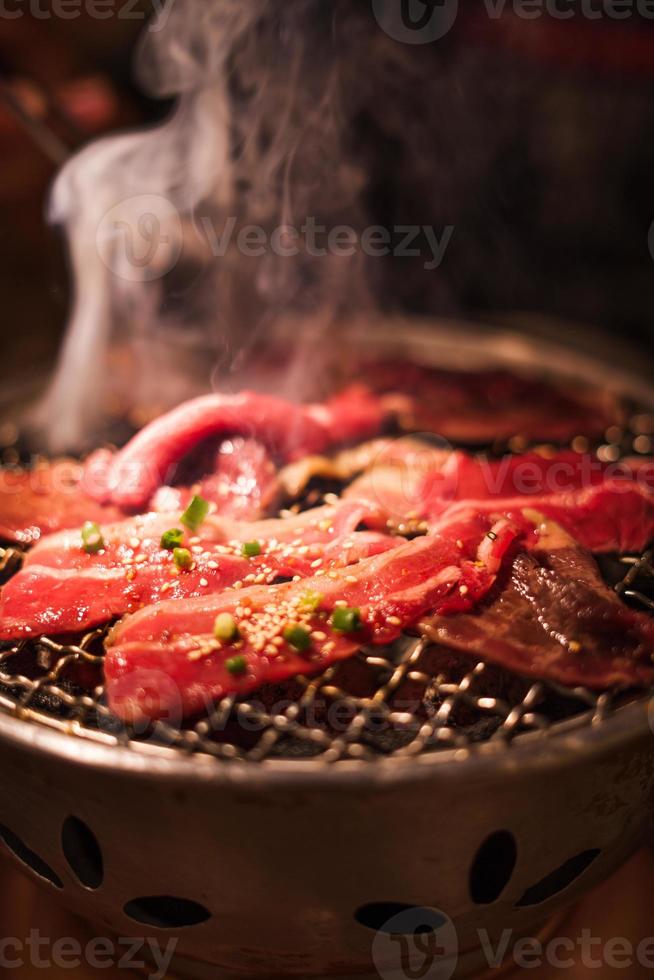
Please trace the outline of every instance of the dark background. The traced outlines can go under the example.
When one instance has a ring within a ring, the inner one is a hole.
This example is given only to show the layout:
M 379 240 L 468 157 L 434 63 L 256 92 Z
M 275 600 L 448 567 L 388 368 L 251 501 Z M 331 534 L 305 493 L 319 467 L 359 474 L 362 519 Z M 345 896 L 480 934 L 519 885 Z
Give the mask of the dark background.
M 406 160 L 407 145 L 362 117 L 354 135 L 374 167 L 368 206 L 372 222 L 454 224 L 456 231 L 441 268 L 429 273 L 419 261 L 389 259 L 377 286 L 384 308 L 419 313 L 517 320 L 543 314 L 558 323 L 595 325 L 641 346 L 648 357 L 654 354 L 654 262 L 648 242 L 654 213 L 654 21 L 630 20 L 520 20 L 510 13 L 495 21 L 471 5 L 461 12 L 454 30 L 436 44 L 415 47 L 416 81 L 404 117 L 424 166 Z M 136 19 L 40 19 L 27 15 L 15 20 L 0 19 L 0 71 L 3 85 L 72 149 L 99 133 L 160 117 L 169 107 L 146 98 L 131 80 L 134 44 L 144 22 Z M 64 327 L 69 297 L 66 267 L 60 235 L 45 224 L 44 211 L 48 188 L 57 167 L 0 101 L 0 229 L 3 363 L 38 373 L 50 367 Z

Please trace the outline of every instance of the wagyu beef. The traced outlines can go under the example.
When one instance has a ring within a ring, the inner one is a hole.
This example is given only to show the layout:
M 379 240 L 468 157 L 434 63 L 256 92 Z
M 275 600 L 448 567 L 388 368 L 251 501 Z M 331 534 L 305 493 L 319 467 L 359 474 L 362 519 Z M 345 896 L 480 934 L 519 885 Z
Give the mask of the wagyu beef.
M 99 450 L 82 466 L 63 460 L 27 471 L 0 470 L 0 537 L 29 546 L 23 566 L 0 591 L 0 642 L 76 636 L 97 626 L 112 624 L 106 640 L 105 682 L 111 708 L 127 723 L 193 717 L 225 695 L 243 696 L 264 685 L 288 683 L 351 657 L 362 645 L 391 643 L 405 630 L 425 630 L 448 656 L 478 656 L 519 676 L 601 688 L 654 684 L 654 621 L 624 605 L 603 583 L 591 553 L 641 551 L 654 537 L 654 461 L 640 457 L 609 465 L 590 454 L 548 449 L 497 459 L 455 450 L 439 435 L 473 443 L 515 435 L 564 440 L 575 434 L 594 435 L 619 417 L 611 400 L 497 373 L 459 376 L 396 364 L 370 372 L 372 389 L 356 384 L 324 403 L 300 405 L 263 393 L 211 394 L 182 405 L 147 426 L 119 451 Z M 340 499 L 326 494 L 325 480 L 344 488 Z M 422 436 L 391 437 L 399 429 L 422 431 Z
M 513 513 L 528 507 L 543 513 L 563 526 L 583 545 L 596 553 L 640 551 L 654 538 L 654 466 L 649 459 L 627 459 L 618 464 L 602 464 L 593 455 L 570 452 L 540 454 L 532 453 L 493 460 L 460 452 L 448 452 L 430 447 L 417 448 L 414 440 L 398 440 L 396 447 L 383 450 L 369 469 L 345 491 L 346 498 L 364 501 L 399 524 L 411 519 L 432 521 L 447 513 L 472 507 L 488 513 Z
M 101 548 L 88 554 L 80 530 L 45 537 L 26 557 L 24 567 L 4 587 L 0 596 L 0 639 L 17 639 L 49 633 L 55 635 L 90 629 L 140 607 L 166 599 L 189 598 L 223 590 L 236 584 L 269 583 L 280 577 L 312 576 L 318 568 L 339 567 L 396 547 L 399 541 L 384 534 L 354 530 L 366 518 L 367 508 L 356 503 L 342 502 L 283 520 L 238 523 L 212 514 L 203 522 L 196 535 L 183 530 L 179 513 L 145 515 L 100 527 Z M 184 534 L 178 545 L 185 551 L 183 563 L 173 548 L 161 547 L 165 532 L 177 528 Z
M 549 383 L 541 378 L 527 378 L 503 371 L 462 371 L 442 370 L 395 361 L 391 362 L 374 362 L 366 366 L 364 374 L 376 391 L 402 393 L 405 400 L 398 399 L 393 405 L 400 413 L 407 429 L 439 436 L 452 441 L 470 444 L 486 444 L 519 436 L 531 440 L 568 442 L 577 435 L 601 436 L 607 427 L 621 421 L 622 408 L 611 395 L 577 386 Z
M 381 556 L 362 560 L 355 566 L 297 582 L 265 588 L 259 587 L 181 602 L 165 602 L 145 609 L 121 622 L 110 637 L 106 663 L 107 689 L 111 708 L 126 721 L 193 715 L 229 692 L 245 693 L 269 682 L 279 682 L 301 673 L 313 673 L 349 656 L 364 642 L 388 643 L 430 609 L 446 614 L 468 610 L 490 590 L 506 553 L 520 532 L 529 533 L 532 526 L 524 524 L 522 529 L 504 519 L 494 523 L 473 513 L 437 525 L 429 536 L 407 542 Z
M 97 501 L 135 509 L 144 507 L 158 487 L 170 482 L 177 464 L 203 441 L 211 437 L 237 434 L 260 441 L 277 457 L 288 460 L 323 451 L 327 446 L 366 438 L 378 433 L 386 414 L 379 400 L 362 387 L 352 387 L 325 404 L 296 405 L 275 397 L 248 392 L 237 395 L 207 395 L 184 404 L 146 426 L 121 450 L 115 453 L 104 450 L 93 455 L 86 464 L 86 490 Z
M 83 467 L 73 460 L 62 459 L 52 463 L 42 463 L 30 469 L 16 468 L 5 468 L 0 470 L 0 540 L 31 546 L 44 535 L 66 528 L 81 526 L 86 521 L 115 521 L 122 516 L 120 509 L 109 505 L 103 505 L 89 499 L 83 488 Z
M 527 677 L 555 681 L 567 686 L 582 685 L 592 689 L 649 685 L 654 684 L 654 619 L 627 607 L 603 581 L 593 557 L 560 528 L 547 522 L 533 547 L 518 552 L 492 593 L 471 612 L 448 616 L 436 615 L 421 623 L 421 628 L 431 639 L 447 647 L 501 666 Z
M 49 533 L 80 526 L 84 521 L 112 522 L 130 513 L 181 508 L 197 492 L 217 505 L 226 516 L 243 519 L 258 517 L 274 504 L 279 487 L 272 456 L 283 461 L 376 435 L 387 413 L 379 399 L 360 386 L 353 386 L 323 404 L 299 406 L 283 399 L 249 393 L 237 395 L 210 395 L 184 404 L 146 427 L 119 452 L 102 449 L 91 455 L 83 467 L 68 459 L 30 469 L 0 469 L 0 539 L 28 545 Z M 216 437 L 213 458 L 190 474 L 182 465 L 207 437 Z
M 271 510 L 280 495 L 281 489 L 276 467 L 268 450 L 258 440 L 235 437 L 224 440 L 213 454 L 207 473 L 198 480 L 186 486 L 161 486 L 154 494 L 148 505 L 154 511 L 167 512 L 184 509 L 195 495 L 215 504 L 221 516 L 239 520 L 255 520 Z

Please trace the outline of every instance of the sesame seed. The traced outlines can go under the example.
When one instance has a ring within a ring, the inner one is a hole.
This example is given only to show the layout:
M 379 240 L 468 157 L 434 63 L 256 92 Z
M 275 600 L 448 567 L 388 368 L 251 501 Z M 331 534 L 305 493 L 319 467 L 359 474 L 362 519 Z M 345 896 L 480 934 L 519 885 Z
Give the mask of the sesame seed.
M 347 575 L 345 578 L 345 581 L 350 584 L 356 584 L 357 580 L 355 576 L 351 575 Z
M 393 626 L 401 626 L 402 622 L 400 618 L 396 616 L 388 616 L 387 619 L 387 623 Z
M 201 587 L 208 587 L 209 583 L 207 579 L 205 578 L 201 578 L 199 583 Z

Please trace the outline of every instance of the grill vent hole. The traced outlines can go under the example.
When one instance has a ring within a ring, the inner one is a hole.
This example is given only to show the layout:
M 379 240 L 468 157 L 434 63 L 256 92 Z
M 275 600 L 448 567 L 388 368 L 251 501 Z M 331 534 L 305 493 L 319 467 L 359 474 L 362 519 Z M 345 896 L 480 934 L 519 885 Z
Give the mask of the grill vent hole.
M 86 823 L 74 816 L 69 816 L 64 822 L 62 829 L 62 847 L 67 861 L 71 869 L 82 885 L 90 889 L 96 889 L 102 884 L 104 875 L 102 851 L 96 837 Z
M 435 909 L 412 905 L 390 902 L 364 904 L 355 913 L 355 920 L 363 926 L 376 932 L 394 932 L 397 930 L 387 928 L 388 923 L 401 913 L 412 912 L 416 913 L 416 917 L 422 924 L 414 932 L 434 932 L 448 921 L 445 916 L 439 913 Z
M 0 824 L 0 838 L 17 859 L 42 879 L 60 889 L 64 887 L 62 881 L 52 868 L 40 857 L 35 853 L 15 834 L 3 825 Z
M 557 869 L 529 888 L 525 892 L 518 902 L 516 907 L 528 907 L 543 903 L 568 887 L 580 876 L 601 853 L 600 849 L 591 849 L 575 856 L 567 861 Z
M 206 921 L 211 917 L 211 913 L 203 906 L 190 900 L 171 896 L 151 896 L 134 899 L 124 906 L 124 913 L 133 920 L 142 924 L 164 929 L 182 928 L 198 925 Z
M 470 870 L 469 883 L 470 894 L 474 903 L 480 905 L 487 905 L 496 901 L 509 883 L 515 869 L 517 858 L 517 846 L 513 833 L 503 830 L 493 834 L 481 845 Z

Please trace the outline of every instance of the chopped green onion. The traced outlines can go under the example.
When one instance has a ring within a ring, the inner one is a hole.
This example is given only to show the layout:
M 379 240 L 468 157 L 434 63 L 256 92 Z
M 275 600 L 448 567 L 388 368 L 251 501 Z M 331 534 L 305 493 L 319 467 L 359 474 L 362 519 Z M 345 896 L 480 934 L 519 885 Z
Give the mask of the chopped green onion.
M 246 557 L 250 558 L 260 556 L 262 549 L 261 543 L 256 540 L 253 541 L 244 543 L 242 546 L 242 554 Z
M 173 549 L 173 556 L 174 562 L 178 569 L 182 570 L 185 569 L 189 569 L 193 563 L 193 557 L 189 549 L 177 547 Z
M 361 618 L 359 608 L 340 607 L 336 607 L 332 615 L 331 624 L 334 630 L 341 632 L 348 633 L 358 630 L 361 626 Z
M 172 550 L 181 546 L 184 538 L 184 531 L 180 529 L 174 528 L 164 532 L 161 538 L 161 548 L 167 550 Z
M 83 527 L 81 533 L 84 551 L 89 554 L 96 554 L 105 547 L 105 543 L 100 526 L 94 522 L 86 522 Z
M 235 676 L 244 674 L 247 670 L 247 662 L 244 656 L 240 655 L 237 655 L 226 660 L 225 665 L 229 673 Z
M 293 647 L 298 651 L 303 652 L 309 649 L 311 645 L 311 635 L 309 630 L 305 627 L 299 624 L 288 624 L 283 631 L 283 638 Z
M 316 612 L 324 598 L 322 593 L 312 590 L 308 590 L 301 595 L 298 608 L 303 612 L 310 613 Z
M 209 502 L 199 496 L 194 496 L 180 519 L 183 524 L 192 531 L 196 531 L 205 520 L 210 510 L 210 506 Z
M 238 635 L 238 629 L 237 624 L 234 618 L 230 613 L 225 612 L 219 614 L 216 618 L 214 625 L 214 634 L 217 639 L 225 642 L 229 642 L 235 639 Z

